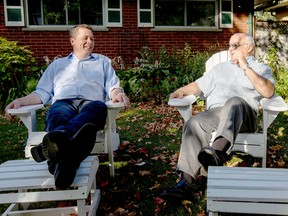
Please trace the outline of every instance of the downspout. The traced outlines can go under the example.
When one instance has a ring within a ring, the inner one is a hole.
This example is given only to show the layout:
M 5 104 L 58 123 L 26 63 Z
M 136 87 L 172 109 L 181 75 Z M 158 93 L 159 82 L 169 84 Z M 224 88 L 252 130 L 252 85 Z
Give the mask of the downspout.
M 253 35 L 253 14 L 251 11 L 249 14 L 249 23 L 248 21 L 249 27 L 249 33 L 252 37 Z

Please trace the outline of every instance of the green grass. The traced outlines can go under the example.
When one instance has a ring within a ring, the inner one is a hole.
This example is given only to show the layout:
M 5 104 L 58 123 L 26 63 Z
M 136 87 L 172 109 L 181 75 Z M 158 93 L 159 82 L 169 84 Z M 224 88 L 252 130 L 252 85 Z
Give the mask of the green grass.
M 167 202 L 159 198 L 161 191 L 165 188 L 173 186 L 177 178 L 176 169 L 177 155 L 180 149 L 181 137 L 181 129 L 184 123 L 175 108 L 168 107 L 167 105 L 155 106 L 148 104 L 134 104 L 130 110 L 120 113 L 117 123 L 117 129 L 120 135 L 121 143 L 119 150 L 115 151 L 116 171 L 115 178 L 109 179 L 109 170 L 106 163 L 107 159 L 107 155 L 98 155 L 101 163 L 97 175 L 97 182 L 98 186 L 101 190 L 101 200 L 97 215 L 175 215 L 179 216 L 184 215 L 205 215 L 206 203 L 205 193 L 201 194 L 201 198 L 196 203 L 184 202 Z M 2 115 L 0 118 L 0 163 L 10 160 L 24 158 L 24 147 L 27 136 L 27 132 L 25 126 L 18 122 L 7 121 Z M 267 167 L 287 167 L 288 122 L 287 119 L 288 112 L 279 115 L 269 130 L 268 156 Z M 259 166 L 259 160 L 244 154 L 233 154 L 226 165 L 243 166 Z M 44 129 L 44 111 L 37 114 L 41 123 L 38 127 Z M 5 205 L 0 206 L 0 212 L 3 212 Z M 204 108 L 202 107 L 197 107 L 196 112 Z

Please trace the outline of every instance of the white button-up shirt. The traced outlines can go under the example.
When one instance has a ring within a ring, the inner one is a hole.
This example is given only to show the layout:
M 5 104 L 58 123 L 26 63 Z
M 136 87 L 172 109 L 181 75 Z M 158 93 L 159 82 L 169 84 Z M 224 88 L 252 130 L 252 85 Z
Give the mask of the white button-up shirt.
M 198 85 L 205 97 L 209 97 L 207 101 L 207 108 L 222 107 L 228 99 L 237 96 L 243 98 L 253 109 L 257 111 L 259 102 L 262 97 L 256 90 L 249 79 L 245 74 L 243 70 L 237 65 L 230 62 L 224 62 L 217 65 L 211 70 L 195 81 Z M 271 68 L 263 63 L 258 62 L 254 56 L 250 56 L 245 59 L 249 65 L 256 73 L 270 81 L 275 85 L 275 82 L 273 78 Z
M 90 100 L 99 100 L 105 102 L 110 96 L 111 91 L 115 88 L 119 88 L 120 83 L 111 64 L 108 60 L 97 54 L 92 54 L 86 59 L 79 60 L 76 56 L 71 53 L 69 56 L 57 59 L 49 65 L 43 74 L 36 88 L 35 93 L 37 93 L 44 104 L 48 103 L 51 99 L 53 103 L 58 100 L 65 99 L 80 98 Z

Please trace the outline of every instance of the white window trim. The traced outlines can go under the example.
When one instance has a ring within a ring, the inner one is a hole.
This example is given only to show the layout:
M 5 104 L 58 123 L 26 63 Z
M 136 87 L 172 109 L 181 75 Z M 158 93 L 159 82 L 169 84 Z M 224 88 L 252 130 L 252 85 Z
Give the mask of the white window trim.
M 20 0 L 20 6 L 7 6 L 7 0 L 4 0 L 4 5 L 5 21 L 5 25 L 8 26 L 23 26 L 25 25 L 24 18 L 23 1 L 24 0 Z M 21 13 L 21 21 L 9 21 L 8 18 L 8 14 L 7 10 L 9 9 L 20 9 Z
M 113 8 L 108 8 L 108 1 L 110 0 L 106 0 L 105 3 L 105 14 L 106 26 L 109 27 L 122 27 L 122 19 L 123 21 L 122 14 L 122 0 L 119 0 L 120 4 L 120 8 L 117 9 Z M 120 12 L 120 22 L 109 22 L 108 17 L 109 11 L 115 11 Z
M 220 0 L 220 20 L 219 18 L 220 24 L 220 28 L 233 28 L 233 21 L 234 23 L 233 18 L 233 1 L 231 0 Z M 231 11 L 222 11 L 222 1 L 230 1 L 231 3 Z M 231 23 L 229 24 L 222 24 L 222 15 L 225 14 L 230 14 L 231 16 Z
M 138 23 L 138 27 L 153 27 L 154 25 L 154 0 L 144 0 L 146 1 L 150 1 L 151 8 L 149 9 L 140 9 L 140 1 L 142 0 L 137 0 L 137 11 Z M 150 12 L 151 16 L 151 22 L 140 22 L 140 13 L 142 12 Z

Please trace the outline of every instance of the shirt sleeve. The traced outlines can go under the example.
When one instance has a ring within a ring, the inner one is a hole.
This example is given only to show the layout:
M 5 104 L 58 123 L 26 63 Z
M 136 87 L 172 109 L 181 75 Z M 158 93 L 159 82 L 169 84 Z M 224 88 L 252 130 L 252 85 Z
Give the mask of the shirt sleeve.
M 106 70 L 105 77 L 105 89 L 108 94 L 107 96 L 108 96 L 107 100 L 110 99 L 111 99 L 111 94 L 112 90 L 116 88 L 120 88 L 120 81 L 112 65 L 112 64 L 107 61 L 106 60 L 105 72 Z
M 47 68 L 44 72 L 39 81 L 34 92 L 39 96 L 43 104 L 45 104 L 49 103 L 53 95 L 53 81 L 52 74 L 53 68 L 55 63 L 53 61 Z
M 260 74 L 258 74 L 271 82 L 275 85 L 275 81 L 273 77 L 273 73 L 271 68 L 265 64 L 263 63 L 261 63 L 260 68 Z

